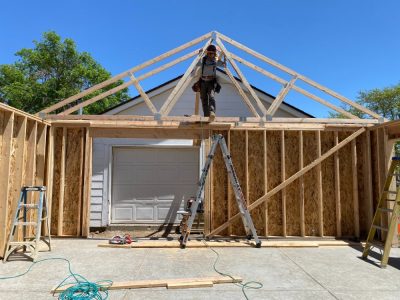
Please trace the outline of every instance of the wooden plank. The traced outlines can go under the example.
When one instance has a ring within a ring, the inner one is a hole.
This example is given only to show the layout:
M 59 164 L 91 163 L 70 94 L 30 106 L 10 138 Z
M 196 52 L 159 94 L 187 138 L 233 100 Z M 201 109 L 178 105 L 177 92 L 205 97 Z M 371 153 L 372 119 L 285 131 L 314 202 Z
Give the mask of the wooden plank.
M 157 110 L 154 105 L 151 101 L 148 96 L 143 89 L 136 78 L 133 73 L 130 73 L 130 77 L 134 85 L 143 99 L 145 103 L 150 110 L 153 114 L 157 113 Z
M 166 287 L 169 285 L 174 285 L 186 283 L 197 283 L 210 282 L 213 284 L 236 283 L 239 283 L 243 281 L 242 277 L 234 276 L 230 277 L 226 276 L 214 276 L 210 277 L 185 278 L 167 279 L 156 279 L 140 280 L 121 282 L 113 282 L 111 286 L 106 288 L 106 289 L 110 290 L 127 289 L 151 288 L 160 287 Z M 59 293 L 64 291 L 73 285 L 72 284 L 61 287 L 52 289 L 51 293 Z
M 252 104 L 250 100 L 245 93 L 227 66 L 224 69 L 231 81 L 238 91 L 247 107 L 248 107 L 250 111 L 257 119 L 257 117 L 259 118 L 260 117 L 258 113 Z
M 365 113 L 378 119 L 382 117 L 380 115 L 339 94 L 328 88 L 323 86 L 312 80 L 288 68 L 265 56 L 237 42 L 217 32 L 217 36 L 223 40 L 250 54 L 263 61 L 293 76 L 296 75 L 299 79 L 324 92 L 352 106 Z
M 337 151 L 334 155 L 334 159 L 335 179 L 335 192 L 336 214 L 336 234 L 337 238 L 342 236 L 341 225 L 342 220 L 341 215 L 341 209 L 340 188 L 340 165 L 339 154 Z M 339 142 L 338 133 L 336 130 L 334 133 L 334 143 L 335 147 Z
M 194 288 L 213 287 L 213 282 L 211 281 L 205 281 L 203 282 L 191 282 L 173 283 L 168 283 L 167 286 L 168 289 L 179 289 Z
M 84 166 L 85 164 L 84 185 L 84 194 L 82 206 L 82 235 L 86 237 L 89 236 L 90 230 L 90 215 L 91 193 L 91 188 L 92 166 L 92 139 L 91 130 L 86 128 L 85 149 L 85 159 Z
M 176 103 L 178 99 L 179 95 L 183 91 L 190 81 L 189 78 L 196 67 L 198 62 L 200 61 L 204 54 L 208 45 L 210 45 L 213 39 L 209 39 L 202 49 L 198 56 L 195 58 L 186 71 L 182 77 L 174 88 L 171 93 L 166 100 L 160 110 L 160 114 L 164 116 L 169 114 L 173 107 Z
M 359 208 L 358 189 L 358 185 L 357 164 L 357 153 L 356 142 L 354 139 L 351 143 L 351 147 L 352 149 L 351 153 L 352 157 L 352 169 L 353 191 L 353 197 L 354 219 L 354 227 L 355 237 L 359 238 L 360 236 L 360 231 L 359 212 Z
M 225 47 L 221 40 L 220 40 L 217 35 L 216 42 L 221 49 L 225 56 L 232 66 L 244 85 L 250 93 L 254 99 L 258 107 L 264 116 L 268 113 L 265 107 L 261 101 L 258 97 L 254 90 L 249 83 L 244 75 L 236 64 L 229 52 Z
M 48 132 L 49 138 L 48 136 L 47 154 L 46 175 L 46 179 L 45 183 L 47 188 L 46 198 L 47 200 L 49 219 L 51 220 L 52 206 L 53 184 L 54 185 L 53 179 L 54 173 L 54 142 L 55 128 L 51 126 L 49 126 Z M 50 227 L 50 234 L 54 234 L 51 230 L 51 224 Z M 45 234 L 47 233 L 46 231 Z
M 82 232 L 82 212 L 83 196 L 84 198 L 83 191 L 84 171 L 84 167 L 85 145 L 85 132 L 83 127 L 81 131 L 80 144 L 80 154 L 79 175 L 79 186 L 78 203 L 77 224 L 77 236 L 81 236 Z
M 305 235 L 305 208 L 304 187 L 304 178 L 302 175 L 299 179 L 300 189 L 299 188 L 300 198 L 300 226 L 301 236 L 304 237 Z M 304 165 L 303 144 L 303 131 L 299 131 L 299 170 L 303 169 Z
M 227 194 L 228 200 L 228 219 L 231 217 L 232 213 L 232 206 L 234 205 L 233 200 L 233 192 L 234 194 L 233 188 L 230 181 L 229 173 L 227 173 L 228 192 L 228 196 Z M 228 131 L 227 136 L 227 145 L 229 153 L 231 153 L 231 131 Z M 228 235 L 232 235 L 232 226 L 229 226 L 228 229 Z
M 294 84 L 297 79 L 297 78 L 295 75 L 289 82 L 285 84 L 276 97 L 273 101 L 266 114 L 268 116 L 266 117 L 272 118 L 284 100 L 286 96 L 294 85 Z
M 62 236 L 63 234 L 64 212 L 64 208 L 65 186 L 65 166 L 66 158 L 67 136 L 67 129 L 65 126 L 63 129 L 63 133 L 61 151 L 61 161 L 60 178 L 59 193 L 58 216 L 57 235 Z
M 25 140 L 27 124 L 27 118 L 24 116 L 17 116 L 14 120 L 14 129 L 12 141 L 11 160 L 9 177 L 8 204 L 7 202 L 9 215 L 7 217 L 6 228 L 7 238 L 11 231 L 12 224 L 15 214 L 17 207 L 18 202 L 20 195 L 22 185 L 24 164 L 24 154 L 26 145 Z M 22 232 L 21 226 L 18 230 L 18 239 L 20 239 Z
M 13 111 L 0 111 L 0 121 L 1 125 L 0 130 L 1 137 L 0 160 L 0 174 L 3 176 L 0 176 L 0 190 L 3 191 L 0 195 L 0 256 L 4 257 L 5 250 L 8 232 L 6 230 L 9 212 L 8 207 L 8 196 L 10 167 L 11 161 L 12 140 L 14 127 L 14 118 L 15 116 Z
M 322 181 L 322 174 L 321 163 L 316 166 L 317 177 L 318 205 L 319 225 L 319 234 L 321 237 L 324 236 L 323 223 L 323 202 Z M 317 151 L 317 155 L 319 159 L 321 156 L 321 133 L 320 131 L 316 131 Z
M 334 105 L 323 99 L 299 87 L 293 85 L 292 89 L 324 105 L 352 119 L 358 119 L 360 118 L 356 116 L 339 107 Z M 264 69 L 249 62 L 238 56 L 231 53 L 232 57 L 237 61 L 270 78 L 284 85 L 288 83 L 289 82 L 269 72 Z
M 13 112 L 15 117 L 17 116 L 24 117 L 25 117 L 29 120 L 35 121 L 40 123 L 49 125 L 49 123 L 41 118 L 38 117 L 30 114 L 26 112 L 15 108 L 0 102 L 0 111 L 5 111 L 9 113 Z
M 47 113 L 51 112 L 83 97 L 91 93 L 109 85 L 127 76 L 128 76 L 129 72 L 136 72 L 142 69 L 158 62 L 177 53 L 203 41 L 211 36 L 211 33 L 208 33 L 200 37 L 182 45 L 163 54 L 145 62 L 128 70 L 117 75 L 101 83 L 97 84 L 90 88 L 68 98 L 63 100 L 58 103 L 51 106 L 41 111 L 41 113 Z
M 342 148 L 366 130 L 365 128 L 361 128 L 346 138 L 337 145 L 325 153 L 320 157 L 294 174 L 283 182 L 271 190 L 263 196 L 249 206 L 248 209 L 250 211 L 252 210 L 269 199 L 269 198 L 277 193 L 304 174 L 309 171 L 315 167 L 327 158 Z M 208 237 L 212 236 L 216 234 L 227 227 L 231 223 L 240 218 L 240 213 L 238 213 L 231 217 L 228 221 L 217 228 L 211 232 L 207 235 Z
M 248 206 L 250 203 L 250 199 L 249 201 L 250 196 L 249 195 L 250 192 L 249 187 L 249 137 L 247 129 L 245 132 L 245 181 L 246 189 L 245 187 L 246 194 L 245 192 L 246 202 Z
M 281 182 L 283 182 L 286 180 L 285 155 L 285 133 L 282 129 L 281 134 Z M 282 195 L 282 218 L 283 236 L 286 237 L 287 235 L 287 224 L 286 203 L 286 190 L 284 187 L 281 191 Z
M 264 190 L 266 194 L 268 191 L 268 177 L 267 154 L 267 139 L 266 132 L 264 129 L 263 134 L 263 138 L 264 158 L 263 166 L 264 170 Z M 265 225 L 265 236 L 267 237 L 269 233 L 268 228 L 268 207 L 267 203 L 264 207 Z M 231 217 L 230 215 L 229 218 Z
M 38 124 L 37 137 L 36 162 L 36 166 L 35 185 L 44 185 L 45 172 L 46 154 L 46 140 L 47 126 L 43 124 Z
M 195 106 L 194 115 L 199 115 L 200 109 L 200 94 L 201 93 L 197 92 L 195 94 Z

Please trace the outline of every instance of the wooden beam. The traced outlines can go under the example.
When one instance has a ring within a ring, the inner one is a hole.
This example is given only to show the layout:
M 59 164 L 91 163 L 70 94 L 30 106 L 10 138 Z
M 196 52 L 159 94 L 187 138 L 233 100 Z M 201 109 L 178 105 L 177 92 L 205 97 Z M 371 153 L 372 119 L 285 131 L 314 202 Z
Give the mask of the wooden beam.
M 246 196 L 246 202 L 248 206 L 250 203 L 250 199 L 249 178 L 249 141 L 248 132 L 246 129 L 245 134 L 245 177 L 246 193 L 245 198 Z
M 342 236 L 341 224 L 342 220 L 341 215 L 341 207 L 340 186 L 340 163 L 339 154 L 337 151 L 334 155 L 334 159 L 335 187 L 335 191 L 336 223 L 336 234 L 337 238 Z M 334 133 L 334 144 L 335 146 L 339 144 L 338 132 L 336 130 Z
M 284 85 L 284 86 L 278 94 L 274 100 L 266 113 L 266 114 L 268 118 L 272 118 L 278 109 L 288 93 L 289 93 L 290 89 L 294 86 L 294 84 L 297 79 L 297 78 L 295 75 L 288 83 Z
M 251 86 L 248 82 L 246 78 L 243 74 L 240 69 L 236 64 L 229 52 L 225 47 L 221 40 L 220 40 L 217 35 L 216 42 L 221 49 L 224 54 L 241 80 L 244 85 L 250 93 L 254 99 L 258 107 L 264 116 L 266 115 L 267 111 L 265 107 Z
M 194 115 L 199 115 L 200 109 L 200 94 L 201 93 L 197 92 L 195 94 L 195 104 Z
M 154 105 L 151 101 L 148 96 L 144 91 L 136 78 L 133 73 L 130 73 L 130 76 L 131 80 L 141 96 L 147 106 L 153 114 L 157 113 L 157 110 Z
M 195 58 L 186 71 L 182 77 L 174 88 L 171 93 L 166 100 L 160 110 L 160 114 L 164 116 L 169 114 L 173 107 L 176 103 L 180 94 L 188 84 L 190 82 L 189 78 L 199 62 L 203 56 L 205 52 L 207 47 L 211 44 L 212 40 L 213 39 L 209 39 L 202 49 L 198 56 Z
M 23 111 L 10 106 L 0 102 L 0 111 L 6 111 L 10 113 L 13 112 L 15 117 L 18 116 L 25 117 L 29 120 L 35 121 L 41 123 L 49 125 L 49 123 L 38 117 L 30 114 Z
M 266 130 L 263 130 L 263 138 L 264 158 L 264 167 L 263 165 L 264 171 L 264 193 L 266 194 L 268 191 L 268 173 L 267 166 L 268 168 L 267 157 L 267 143 Z M 269 232 L 268 229 L 268 206 L 266 202 L 264 208 L 265 228 L 265 236 L 267 237 Z
M 282 232 L 284 237 L 288 236 L 287 235 L 287 223 L 286 202 L 286 190 L 284 187 L 281 191 L 281 195 L 282 199 L 281 198 L 282 204 Z M 286 179 L 286 170 L 285 164 L 286 166 L 285 159 L 285 133 L 283 129 L 281 132 L 281 180 L 283 183 Z
M 322 172 L 321 163 L 316 166 L 317 177 L 318 205 L 319 226 L 319 234 L 322 238 L 324 236 L 323 223 L 323 201 L 322 180 Z M 321 156 L 321 132 L 316 130 L 315 135 L 316 135 L 317 157 L 320 158 Z
M 46 136 L 47 126 L 43 124 L 38 124 L 38 129 L 37 133 L 38 135 L 36 148 L 37 146 L 36 155 L 36 168 L 35 185 L 44 185 L 45 172 L 46 154 Z
M 299 182 L 300 202 L 300 228 L 301 236 L 304 237 L 305 235 L 305 208 L 304 187 L 304 176 L 299 177 Z M 303 143 L 303 131 L 299 130 L 299 170 L 303 169 L 304 165 Z
M 323 161 L 342 148 L 366 130 L 365 128 L 361 128 L 352 134 L 318 158 L 302 169 L 297 172 L 280 184 L 268 192 L 250 205 L 247 209 L 250 211 L 257 207 L 264 202 L 290 184 L 301 176 L 315 167 Z M 241 216 L 239 213 L 230 218 L 228 221 L 218 227 L 208 234 L 207 233 L 207 237 L 213 236 L 218 233 L 224 229 Z
M 354 220 L 354 227 L 355 237 L 359 238 L 360 237 L 360 233 L 359 214 L 360 214 L 359 209 L 358 188 L 358 184 L 357 163 L 357 155 L 356 140 L 352 140 L 354 141 L 351 141 L 352 157 L 352 168 L 353 198 Z
M 90 216 L 91 194 L 91 188 L 92 166 L 92 138 L 91 129 L 87 128 L 86 130 L 85 145 L 85 160 L 84 165 L 85 163 L 84 186 L 84 196 L 82 206 L 82 235 L 88 238 L 90 231 Z
M 163 54 L 132 68 L 113 77 L 88 89 L 59 102 L 59 103 L 53 105 L 41 111 L 41 113 L 47 113 L 51 112 L 83 97 L 91 93 L 109 85 L 116 82 L 121 79 L 129 75 L 129 72 L 136 72 L 142 69 L 158 62 L 179 52 L 196 44 L 197 44 L 211 36 L 211 33 L 208 33 L 200 37 L 182 45 Z
M 65 181 L 65 166 L 66 158 L 67 136 L 67 129 L 65 126 L 63 129 L 62 143 L 61 150 L 61 156 L 60 177 L 59 195 L 58 214 L 57 236 L 62 236 L 63 234 L 63 225 L 64 207 L 64 203 Z
M 360 118 L 356 116 L 339 107 L 334 105 L 327 101 L 301 88 L 293 85 L 292 89 L 308 97 L 313 100 L 322 104 L 352 119 L 358 119 Z M 237 61 L 243 64 L 264 75 L 284 85 L 288 84 L 289 82 L 271 73 L 260 67 L 255 65 L 232 53 L 231 52 L 232 57 Z
M 82 210 L 83 200 L 84 194 L 83 196 L 84 174 L 84 169 L 85 147 L 85 130 L 86 129 L 82 128 L 80 140 L 80 153 L 79 174 L 79 192 L 78 199 L 77 226 L 77 236 L 81 236 L 82 232 L 82 223 L 81 225 L 82 217 Z
M 54 169 L 54 136 L 55 128 L 51 126 L 50 125 L 48 132 L 49 136 L 48 140 L 47 155 L 46 176 L 46 181 L 47 191 L 46 196 L 48 208 L 49 219 L 49 221 L 51 225 L 52 198 L 53 191 L 53 187 L 54 181 L 53 183 Z M 51 232 L 50 232 L 52 234 L 56 234 Z M 50 225 L 50 230 L 51 230 L 51 226 Z
M 365 195 L 367 202 L 367 223 L 368 225 L 372 224 L 374 208 L 373 201 L 372 178 L 372 170 L 371 159 L 372 161 L 371 152 L 371 144 L 370 131 L 366 131 L 365 133 L 366 137 L 365 144 L 365 149 L 364 151 L 365 155 L 363 164 L 364 166 L 364 187 Z
M 231 216 L 231 212 L 233 205 L 233 188 L 231 184 L 230 179 L 229 173 L 227 173 L 227 184 L 228 190 L 227 194 L 228 202 L 228 218 L 229 220 Z M 227 132 L 227 145 L 229 153 L 231 153 L 231 132 L 229 129 Z M 231 235 L 232 233 L 232 226 L 229 226 L 228 229 L 228 235 Z
M 217 36 L 223 40 L 250 54 L 263 61 L 293 76 L 296 75 L 299 79 L 320 90 L 352 106 L 365 113 L 378 119 L 382 118 L 380 115 L 370 110 L 347 98 L 339 94 L 328 88 L 323 86 L 312 80 L 288 68 L 265 56 L 237 42 L 217 32 Z
M 213 284 L 234 283 L 238 283 L 243 281 L 241 277 L 235 276 L 215 276 L 211 277 L 184 278 L 168 279 L 144 280 L 140 280 L 121 282 L 113 282 L 111 286 L 106 286 L 101 290 L 110 290 L 131 289 L 152 288 L 173 286 L 179 284 L 184 284 L 191 283 L 189 284 L 197 283 L 201 284 L 201 283 L 205 282 Z M 66 290 L 73 285 L 66 285 L 61 287 L 53 288 L 51 292 L 54 293 L 60 293 Z
M 250 111 L 256 118 L 260 118 L 259 114 L 258 113 L 252 104 L 250 100 L 245 93 L 238 82 L 236 80 L 231 72 L 227 66 L 224 69 L 231 81 L 238 91 L 247 107 L 248 107 Z

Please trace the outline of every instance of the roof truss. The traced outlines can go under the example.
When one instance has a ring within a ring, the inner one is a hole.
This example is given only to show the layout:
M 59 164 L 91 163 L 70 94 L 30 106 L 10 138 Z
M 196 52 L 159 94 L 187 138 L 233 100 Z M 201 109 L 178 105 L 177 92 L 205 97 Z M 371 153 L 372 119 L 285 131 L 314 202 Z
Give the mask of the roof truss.
M 319 90 L 332 97 L 357 109 L 380 122 L 385 120 L 376 113 L 318 83 L 243 45 L 218 32 L 211 32 L 202 36 L 128 70 L 90 88 L 57 103 L 41 111 L 42 116 L 67 107 L 62 111 L 57 113 L 58 116 L 67 116 L 81 108 L 85 107 L 132 85 L 136 88 L 155 119 L 161 119 L 167 117 L 195 75 L 194 71 L 198 62 L 204 54 L 207 46 L 214 42 L 219 46 L 221 54 L 225 56 L 231 67 L 241 80 L 243 85 L 254 100 L 255 108 L 249 98 L 228 67 L 225 67 L 225 71 L 238 91 L 249 110 L 261 122 L 274 120 L 274 115 L 279 108 L 288 93 L 292 90 L 299 92 L 310 99 L 338 112 L 349 118 L 349 123 L 359 118 L 327 100 L 323 99 L 296 85 L 299 81 Z M 184 74 L 158 112 L 157 109 L 141 86 L 140 81 L 194 57 L 193 60 Z M 237 63 L 244 65 L 281 84 L 281 90 L 267 110 L 247 80 Z M 241 50 L 291 76 L 291 80 L 288 81 L 250 62 L 227 50 L 224 42 Z M 204 42 L 201 49 L 183 55 L 152 70 L 136 78 L 135 73 L 146 68 L 184 51 L 189 48 Z M 89 99 L 82 101 L 83 97 L 100 90 L 124 78 L 128 78 L 128 81 Z M 81 102 L 74 105 L 79 99 Z M 197 108 L 194 114 L 198 114 Z

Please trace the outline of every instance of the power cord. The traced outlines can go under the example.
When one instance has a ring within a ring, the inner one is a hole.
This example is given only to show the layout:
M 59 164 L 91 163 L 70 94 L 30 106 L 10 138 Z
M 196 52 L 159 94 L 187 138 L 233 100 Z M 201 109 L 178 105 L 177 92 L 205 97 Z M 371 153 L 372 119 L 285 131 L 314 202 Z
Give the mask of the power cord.
M 233 283 L 236 285 L 240 287 L 241 287 L 242 292 L 246 300 L 249 300 L 248 296 L 246 293 L 246 289 L 252 289 L 257 290 L 262 288 L 263 286 L 264 285 L 260 282 L 256 281 L 247 281 L 249 282 L 241 283 Z M 216 258 L 213 264 L 213 268 L 215 272 L 223 276 L 225 276 L 229 277 L 234 280 L 234 277 L 230 274 L 219 271 L 216 267 L 216 265 L 219 260 L 220 256 L 218 252 L 208 245 L 206 241 L 203 240 L 203 242 L 206 246 L 208 248 L 215 253 L 217 257 Z
M 87 300 L 85 299 L 103 300 L 108 299 L 108 290 L 107 288 L 111 286 L 113 282 L 110 280 L 104 280 L 95 282 L 91 282 L 81 275 L 77 273 L 72 272 L 71 268 L 71 264 L 68 259 L 55 257 L 40 260 L 33 262 L 30 266 L 26 271 L 22 273 L 17 275 L 11 276 L 0 277 L 0 280 L 3 280 L 21 277 L 28 273 L 36 264 L 46 261 L 56 260 L 67 261 L 70 275 L 69 275 L 53 290 L 69 285 L 73 284 L 59 295 L 58 299 L 63 300 Z M 54 297 L 55 292 L 53 292 Z M 73 279 L 74 281 L 70 280 Z

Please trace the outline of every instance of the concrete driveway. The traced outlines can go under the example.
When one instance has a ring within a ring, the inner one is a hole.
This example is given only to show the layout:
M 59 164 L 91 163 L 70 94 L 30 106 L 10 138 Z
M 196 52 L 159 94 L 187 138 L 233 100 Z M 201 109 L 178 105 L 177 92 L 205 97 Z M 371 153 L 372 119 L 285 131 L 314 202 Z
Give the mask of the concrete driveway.
M 388 266 L 385 270 L 375 266 L 376 259 L 367 262 L 360 259 L 361 248 L 345 246 L 335 247 L 305 248 L 214 248 L 221 255 L 216 267 L 221 271 L 242 277 L 246 281 L 260 281 L 264 288 L 257 290 L 248 290 L 247 294 L 250 299 L 400 299 L 400 248 L 392 249 Z M 41 252 L 39 258 L 60 257 L 66 258 L 71 261 L 73 271 L 82 275 L 91 281 L 109 279 L 116 282 L 134 280 L 217 276 L 212 267 L 217 255 L 208 248 L 168 249 L 118 249 L 96 247 L 101 241 L 80 239 L 53 239 L 53 252 Z M 47 261 L 38 264 L 25 276 L 7 280 L 0 280 L 0 299 L 51 299 L 50 290 L 58 284 L 69 274 L 67 263 L 62 261 Z M 204 288 L 173 290 L 162 288 L 110 291 L 110 299 L 245 299 L 240 287 L 233 284 L 220 284 L 210 288 Z M 14 275 L 25 271 L 32 263 L 25 261 L 15 261 L 0 264 L 0 276 Z

